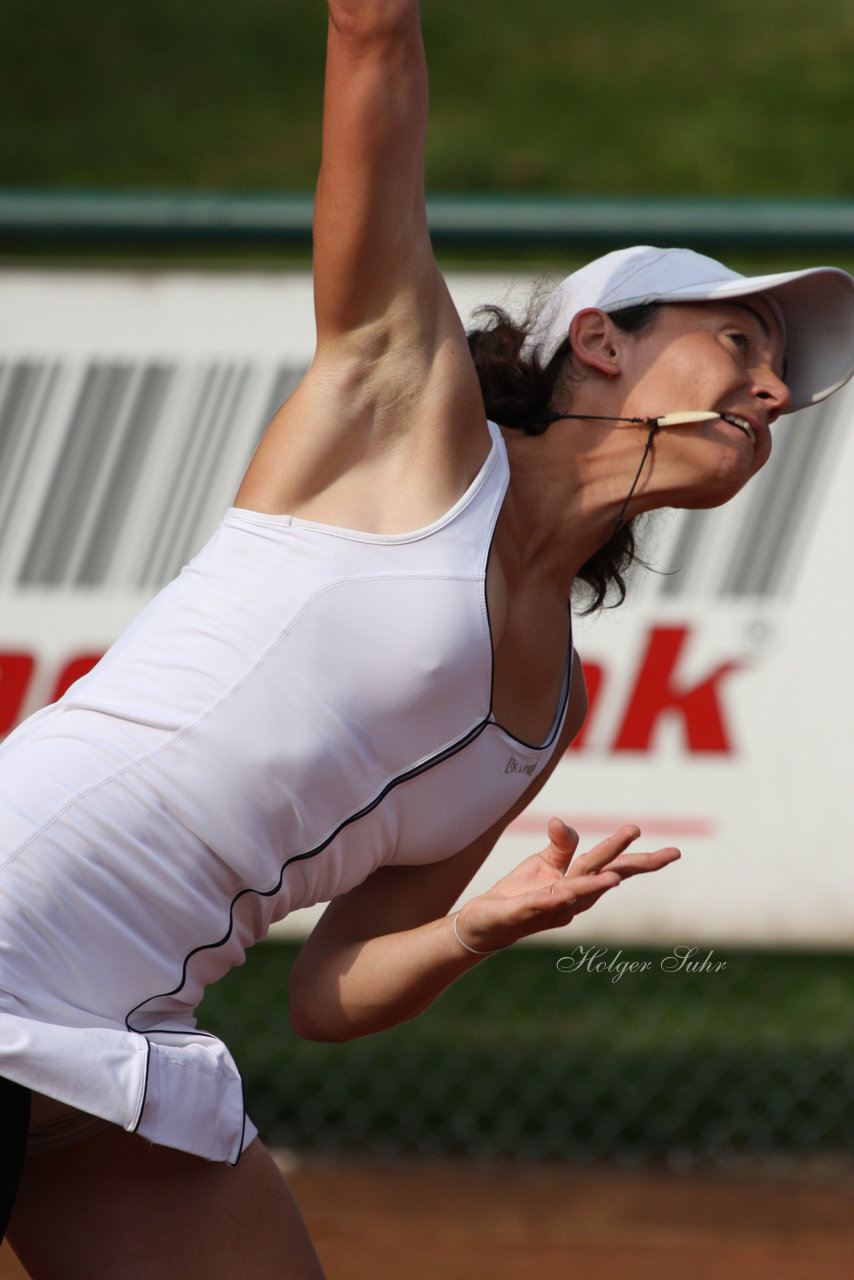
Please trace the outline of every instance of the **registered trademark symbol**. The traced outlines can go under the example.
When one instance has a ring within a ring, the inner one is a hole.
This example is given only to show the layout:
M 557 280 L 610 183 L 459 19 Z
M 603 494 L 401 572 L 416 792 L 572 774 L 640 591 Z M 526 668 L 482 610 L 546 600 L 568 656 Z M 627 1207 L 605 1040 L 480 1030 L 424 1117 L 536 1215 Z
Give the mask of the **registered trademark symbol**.
M 767 645 L 771 640 L 773 636 L 773 629 L 770 623 L 763 619 L 755 619 L 748 625 L 747 634 L 749 642 L 757 647 Z

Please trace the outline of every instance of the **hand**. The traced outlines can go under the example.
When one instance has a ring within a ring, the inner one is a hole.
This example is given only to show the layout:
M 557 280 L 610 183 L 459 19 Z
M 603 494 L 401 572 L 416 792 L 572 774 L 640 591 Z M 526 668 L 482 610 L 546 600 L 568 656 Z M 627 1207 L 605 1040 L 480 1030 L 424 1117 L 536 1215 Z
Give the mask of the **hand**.
M 457 924 L 460 934 L 470 946 L 485 951 L 503 948 L 522 937 L 568 924 L 578 914 L 589 909 L 606 893 L 632 876 L 657 870 L 679 859 L 680 851 L 671 847 L 648 853 L 627 853 L 628 848 L 641 834 L 638 826 L 626 825 L 584 854 L 574 859 L 579 840 L 579 834 L 554 817 L 548 824 L 549 843 L 546 849 L 524 861 L 487 892 L 467 902 L 458 914 Z

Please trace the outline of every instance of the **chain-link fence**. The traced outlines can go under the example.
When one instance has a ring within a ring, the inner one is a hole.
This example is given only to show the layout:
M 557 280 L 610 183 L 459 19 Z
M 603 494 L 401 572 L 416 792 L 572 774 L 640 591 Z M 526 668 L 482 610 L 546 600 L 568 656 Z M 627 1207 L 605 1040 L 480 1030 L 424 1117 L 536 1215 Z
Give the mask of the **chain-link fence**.
M 348 1155 L 641 1161 L 665 1161 L 673 1167 L 755 1165 L 769 1172 L 805 1158 L 845 1163 L 854 1146 L 853 963 L 851 956 L 698 950 L 696 954 L 585 945 L 564 950 L 518 947 L 491 959 L 456 983 L 427 1013 L 403 1027 L 343 1045 L 310 1044 L 294 1036 L 287 1023 L 286 978 L 295 951 L 291 945 L 270 942 L 250 953 L 247 965 L 210 992 L 200 1012 L 200 1025 L 224 1035 L 243 1070 L 249 1111 L 268 1143 L 306 1151 Z

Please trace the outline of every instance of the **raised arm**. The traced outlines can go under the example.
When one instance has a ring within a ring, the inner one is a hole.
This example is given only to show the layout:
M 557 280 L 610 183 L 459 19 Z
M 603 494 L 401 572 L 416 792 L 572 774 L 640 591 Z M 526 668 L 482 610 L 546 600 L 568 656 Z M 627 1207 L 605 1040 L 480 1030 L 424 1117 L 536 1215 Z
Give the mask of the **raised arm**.
M 306 379 L 274 420 L 252 462 L 237 497 L 237 505 L 282 512 L 377 533 L 404 532 L 432 521 L 452 505 L 472 479 L 488 448 L 482 399 L 460 320 L 433 257 L 426 217 L 423 168 L 428 88 L 417 0 L 330 0 L 321 166 L 314 213 L 314 272 L 317 351 Z

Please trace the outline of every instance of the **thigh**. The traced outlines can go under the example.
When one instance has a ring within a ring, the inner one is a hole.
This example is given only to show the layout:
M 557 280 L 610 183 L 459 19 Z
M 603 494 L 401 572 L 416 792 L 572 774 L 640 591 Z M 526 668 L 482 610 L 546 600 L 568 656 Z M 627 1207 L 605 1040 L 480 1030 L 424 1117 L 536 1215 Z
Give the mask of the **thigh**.
M 211 1163 L 112 1128 L 76 1145 L 27 1159 L 7 1237 L 33 1280 L 203 1280 L 230 1280 L 243 1275 L 258 1280 L 324 1280 L 321 1269 L 298 1210 L 276 1166 L 256 1138 L 235 1167 Z

